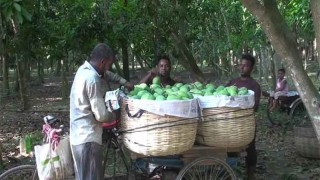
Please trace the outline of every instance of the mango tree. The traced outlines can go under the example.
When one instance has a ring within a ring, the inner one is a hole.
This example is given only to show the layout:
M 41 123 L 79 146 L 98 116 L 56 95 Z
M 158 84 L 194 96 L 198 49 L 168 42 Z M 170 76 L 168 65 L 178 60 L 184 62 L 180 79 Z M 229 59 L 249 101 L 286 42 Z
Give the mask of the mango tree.
M 23 0 L 4 0 L 0 2 L 1 11 L 3 14 L 4 18 L 10 25 L 14 33 L 14 40 L 17 41 L 18 39 L 19 31 L 19 27 L 25 20 L 30 21 L 31 21 L 31 14 L 26 10 L 22 1 Z M 18 76 L 20 96 L 23 110 L 25 110 L 29 108 L 28 103 L 28 95 L 26 83 L 25 67 L 25 63 L 24 59 L 20 56 L 16 48 L 14 54 L 16 62 Z
M 311 119 L 317 135 L 317 136 L 320 141 L 320 96 L 317 90 L 311 81 L 303 67 L 302 59 L 298 51 L 297 52 L 298 45 L 295 37 L 284 18 L 280 12 L 278 8 L 278 4 L 276 0 L 241 0 L 244 6 L 255 16 L 257 20 L 261 25 L 265 33 L 269 39 L 272 45 L 277 53 L 281 58 L 282 62 L 286 68 L 289 75 L 293 81 L 295 86 L 299 93 Z M 319 1 L 317 0 L 312 1 L 311 6 L 316 6 L 312 8 L 314 14 L 319 14 L 320 9 L 315 7 L 319 7 Z M 317 33 L 315 34 L 320 34 L 319 30 Z M 316 21 L 320 19 L 314 19 Z M 319 22 L 315 23 L 318 24 Z

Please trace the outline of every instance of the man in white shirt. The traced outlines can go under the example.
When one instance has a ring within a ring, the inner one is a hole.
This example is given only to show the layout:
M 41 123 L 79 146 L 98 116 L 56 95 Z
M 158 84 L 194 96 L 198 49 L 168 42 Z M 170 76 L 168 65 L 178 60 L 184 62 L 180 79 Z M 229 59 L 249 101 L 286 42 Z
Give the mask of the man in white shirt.
M 72 153 L 75 164 L 75 174 L 77 180 L 98 180 L 103 179 L 102 158 L 102 122 L 111 122 L 115 117 L 112 112 L 109 112 L 106 107 L 104 100 L 104 96 L 107 89 L 106 82 L 103 78 L 103 74 L 109 69 L 113 62 L 114 56 L 110 47 L 102 43 L 100 43 L 95 46 L 90 55 L 90 60 L 85 62 L 82 66 L 80 66 L 75 76 L 71 90 L 70 97 L 70 140 Z

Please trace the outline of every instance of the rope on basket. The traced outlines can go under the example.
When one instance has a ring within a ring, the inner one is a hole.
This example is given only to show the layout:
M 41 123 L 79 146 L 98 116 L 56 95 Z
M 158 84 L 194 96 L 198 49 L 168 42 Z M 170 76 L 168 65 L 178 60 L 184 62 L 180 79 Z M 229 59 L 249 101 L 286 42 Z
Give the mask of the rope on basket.
M 148 131 L 153 130 L 160 128 L 162 128 L 178 126 L 190 124 L 198 123 L 197 121 L 189 122 L 185 121 L 189 119 L 195 119 L 193 118 L 184 118 L 175 121 L 158 123 L 153 124 L 139 127 L 138 128 L 123 130 L 119 130 L 119 133 L 131 133 Z M 125 110 L 130 118 L 140 118 L 145 111 L 141 109 L 136 113 L 133 115 L 132 116 L 129 110 L 128 104 L 126 104 L 125 109 Z M 230 113 L 242 111 L 244 109 L 236 109 L 234 110 L 233 110 L 225 112 L 213 113 L 205 115 L 200 116 L 202 117 L 208 117 L 216 115 L 222 115 Z M 227 118 L 225 117 L 223 118 L 218 118 L 212 119 L 206 122 L 214 121 L 223 120 L 233 119 L 234 117 Z M 236 118 L 248 117 L 253 115 L 251 114 L 249 115 L 236 116 L 238 117 Z M 181 122 L 184 121 L 184 123 L 180 123 L 178 124 L 176 123 Z M 165 126 L 157 127 L 159 125 L 163 125 Z M 148 128 L 147 130 L 145 129 Z

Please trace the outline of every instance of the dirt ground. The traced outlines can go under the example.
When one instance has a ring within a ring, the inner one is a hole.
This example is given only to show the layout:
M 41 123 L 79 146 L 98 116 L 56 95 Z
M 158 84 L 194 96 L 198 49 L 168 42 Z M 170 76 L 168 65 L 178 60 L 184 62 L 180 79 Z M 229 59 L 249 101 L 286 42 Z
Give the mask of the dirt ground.
M 2 160 L 3 158 L 3 166 L 0 170 L 0 174 L 7 169 L 22 164 L 34 164 L 33 157 L 24 157 L 19 154 L 19 136 L 34 132 L 33 133 L 38 134 L 39 139 L 41 139 L 41 131 L 43 122 L 42 118 L 49 114 L 58 117 L 67 127 L 69 121 L 68 102 L 63 102 L 60 96 L 60 82 L 58 77 L 47 77 L 43 85 L 32 86 L 30 92 L 31 106 L 30 110 L 24 112 L 19 109 L 19 100 L 18 96 L 13 96 L 1 100 L 0 109 L 0 140 L 3 145 Z M 256 179 L 320 179 L 320 160 L 308 159 L 300 156 L 296 151 L 294 143 L 294 134 L 292 128 L 272 127 L 268 121 L 265 114 L 266 101 L 262 99 L 261 107 L 257 115 L 257 129 L 256 146 L 258 154 L 258 161 Z M 242 158 L 236 171 L 241 180 L 245 175 L 244 158 Z M 139 79 L 139 74 L 135 76 Z M 182 75 L 180 78 L 184 78 Z M 0 85 L 1 88 L 1 80 Z

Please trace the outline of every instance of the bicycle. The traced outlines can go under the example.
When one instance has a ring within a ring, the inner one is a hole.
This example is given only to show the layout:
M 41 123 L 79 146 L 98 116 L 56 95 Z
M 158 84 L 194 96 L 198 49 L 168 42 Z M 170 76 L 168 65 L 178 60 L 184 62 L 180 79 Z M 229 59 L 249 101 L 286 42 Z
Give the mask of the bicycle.
M 214 157 L 200 157 L 185 165 L 181 155 L 175 155 L 156 157 L 149 157 L 141 156 L 132 158 L 132 156 L 126 157 L 124 148 L 121 145 L 121 135 L 127 132 L 122 132 L 119 127 L 120 117 L 116 120 L 109 124 L 104 124 L 104 133 L 107 144 L 107 148 L 104 162 L 105 172 L 105 177 L 112 179 L 126 179 L 130 180 L 147 179 L 172 180 L 173 179 L 179 180 L 192 179 L 230 179 L 235 180 L 236 176 L 232 169 L 226 162 Z M 111 150 L 115 154 L 108 154 Z M 118 117 L 121 114 L 118 111 Z M 142 115 L 140 112 L 136 114 Z M 211 150 L 212 147 L 207 147 Z M 113 161 L 109 160 L 113 159 Z
M 106 162 L 110 163 L 114 165 L 116 164 L 115 162 L 111 160 L 107 160 L 110 155 L 116 154 L 118 155 L 119 150 L 118 149 L 120 146 L 117 140 L 118 135 L 115 130 L 115 126 L 118 121 L 114 120 L 116 121 L 114 121 L 110 123 L 104 123 L 104 132 L 103 134 L 104 138 L 103 145 L 107 147 L 107 149 L 106 153 L 104 157 L 104 163 L 103 163 L 105 171 L 108 165 Z M 6 171 L 2 174 L 0 176 L 0 180 L 24 179 L 29 180 L 39 180 L 38 176 L 37 169 L 36 165 L 21 165 L 10 169 Z M 44 120 L 45 124 L 49 124 L 51 126 L 58 126 L 55 124 L 58 124 L 62 122 L 56 123 L 58 119 L 52 116 L 49 115 L 44 117 Z M 109 177 L 111 172 L 107 171 L 106 176 L 107 177 Z M 122 152 L 121 157 L 123 159 L 125 158 L 123 152 L 121 151 L 119 152 Z M 62 130 L 64 126 L 60 126 L 58 130 Z M 43 138 L 44 143 L 47 137 L 45 135 Z M 119 174 L 120 173 L 114 174 L 117 172 L 113 170 L 114 176 Z M 128 166 L 126 163 L 126 170 L 128 170 Z M 113 158 L 113 160 L 120 159 L 118 158 Z M 66 132 L 64 132 L 60 134 L 64 134 Z M 74 177 L 68 177 L 72 179 Z M 119 156 L 114 156 L 114 157 L 118 157 Z M 111 167 L 115 167 L 117 166 L 113 166 Z
M 290 91 L 284 96 L 279 96 L 278 101 L 279 102 L 275 109 L 271 111 L 268 107 L 269 107 L 273 100 L 273 96 L 272 95 L 271 97 L 269 92 L 263 92 L 263 96 L 267 97 L 268 98 L 267 111 L 267 117 L 271 124 L 274 125 L 285 125 L 289 124 L 296 125 L 302 125 L 307 123 L 311 121 L 307 113 L 307 111 L 302 101 L 302 100 L 296 91 Z
M 0 180 L 6 180 L 6 179 L 10 180 L 14 179 L 23 180 L 36 180 L 40 179 L 38 177 L 37 169 L 36 165 L 21 165 L 10 169 L 6 171 L 0 175 Z M 51 127 L 52 126 L 56 126 L 56 123 L 58 119 L 52 116 L 48 115 L 49 116 L 45 116 L 44 119 L 45 124 L 47 124 Z M 56 130 L 60 131 L 63 131 L 63 126 L 59 126 L 59 129 Z M 48 137 L 44 136 L 43 141 Z

